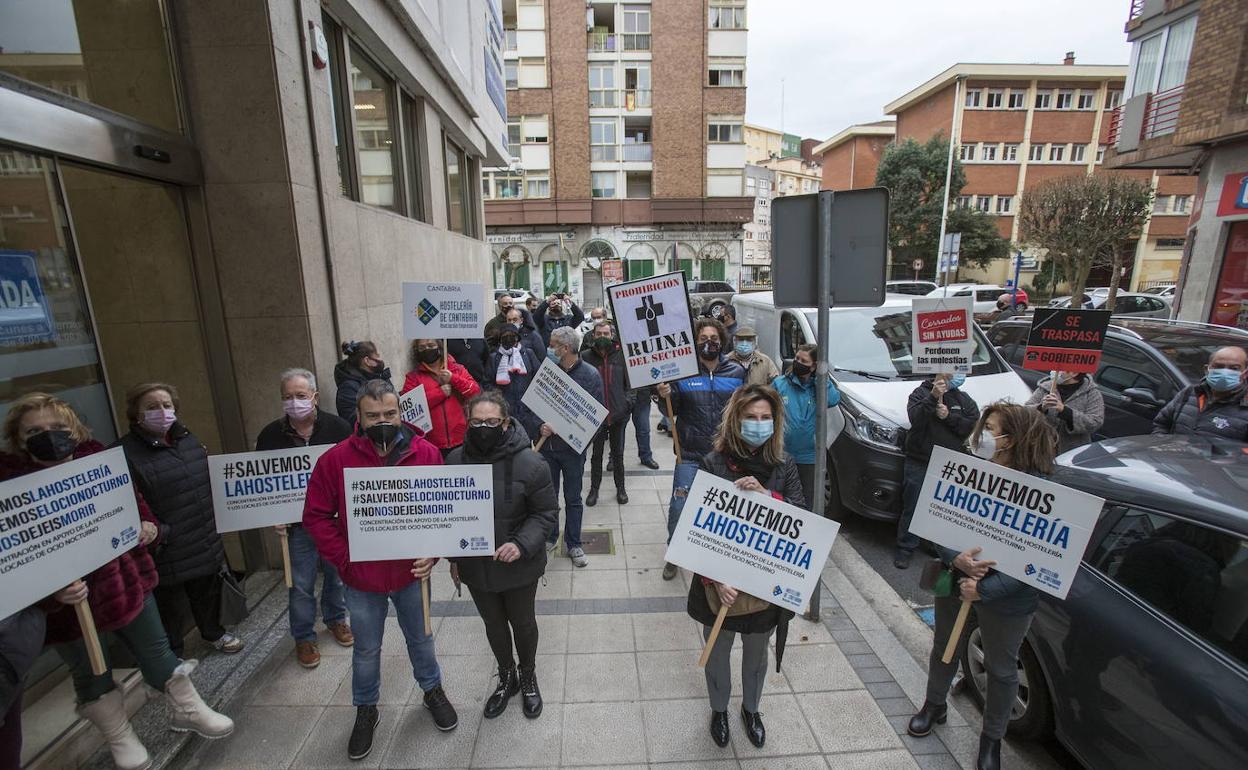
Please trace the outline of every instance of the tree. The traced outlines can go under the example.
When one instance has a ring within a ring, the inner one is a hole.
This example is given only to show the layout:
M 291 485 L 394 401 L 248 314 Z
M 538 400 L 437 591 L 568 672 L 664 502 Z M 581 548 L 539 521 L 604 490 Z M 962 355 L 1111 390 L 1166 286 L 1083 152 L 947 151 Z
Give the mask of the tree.
M 1029 245 L 1048 250 L 1048 256 L 1072 282 L 1072 306 L 1076 306 L 1085 288 L 1089 272 L 1096 263 L 1110 263 L 1113 269 L 1106 309 L 1113 309 L 1120 277 L 1124 247 L 1139 236 L 1151 209 L 1153 194 L 1150 184 L 1122 176 L 1102 173 L 1091 175 L 1076 174 L 1044 181 L 1025 193 L 1020 204 L 1019 218 L 1020 236 Z
M 922 145 L 912 138 L 886 147 L 877 171 L 876 185 L 888 188 L 890 193 L 889 228 L 889 245 L 895 260 L 907 262 L 917 258 L 931 265 L 934 275 L 939 247 L 940 226 L 950 142 L 942 134 L 937 134 Z M 962 232 L 960 262 L 986 267 L 991 260 L 1009 256 L 1009 241 L 997 235 L 991 218 L 976 210 L 956 208 L 950 211 L 947 232 Z M 954 201 L 967 182 L 962 164 L 955 159 L 950 180 L 950 202 Z

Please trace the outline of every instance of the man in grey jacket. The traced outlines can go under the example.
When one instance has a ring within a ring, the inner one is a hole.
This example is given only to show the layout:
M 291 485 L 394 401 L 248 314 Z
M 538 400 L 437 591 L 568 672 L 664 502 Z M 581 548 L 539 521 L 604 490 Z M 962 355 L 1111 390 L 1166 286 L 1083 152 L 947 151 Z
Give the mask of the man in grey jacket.
M 1154 421 L 1153 434 L 1194 434 L 1218 436 L 1248 443 L 1248 353 L 1241 347 L 1225 347 L 1213 353 L 1206 368 L 1206 378 L 1181 390 L 1158 414 Z
M 1090 376 L 1080 373 L 1056 372 L 1043 379 L 1025 405 L 1036 406 L 1045 416 L 1046 420 L 1057 432 L 1059 453 L 1090 443 L 1094 433 L 1102 427 L 1104 422 L 1104 402 L 1098 387 Z

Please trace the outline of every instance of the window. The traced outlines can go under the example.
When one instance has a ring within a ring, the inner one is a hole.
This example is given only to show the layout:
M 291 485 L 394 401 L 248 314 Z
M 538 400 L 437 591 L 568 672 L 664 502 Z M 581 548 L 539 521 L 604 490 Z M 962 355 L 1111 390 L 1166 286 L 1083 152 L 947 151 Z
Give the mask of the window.
M 991 212 L 992 196 L 986 195 L 976 196 L 976 209 L 981 212 L 986 213 Z
M 1009 363 L 1021 367 L 1026 346 L 1029 327 L 1019 324 L 1003 325 L 999 324 L 992 327 L 989 333 L 989 338 L 992 343 Z
M 1073 106 L 1073 98 L 1074 94 L 1073 90 L 1059 90 L 1057 96 L 1056 109 L 1063 110 L 1070 110 Z
M 333 20 L 326 16 L 322 16 L 323 29 L 328 42 L 329 58 L 329 92 L 333 108 L 334 126 L 334 141 L 339 177 L 339 191 L 343 196 L 354 197 L 352 181 L 351 154 L 348 137 L 349 129 L 349 114 L 339 94 L 345 85 L 341 55 L 342 47 L 341 30 Z
M 711 0 L 711 6 L 709 10 L 708 22 L 711 29 L 745 29 L 745 5 L 744 0 Z
M 473 235 L 470 191 L 475 184 L 470 184 L 465 180 L 469 175 L 468 163 L 464 151 L 448 138 L 444 137 L 445 170 L 447 199 L 448 230 L 466 235 Z
M 743 126 L 742 123 L 732 122 L 713 122 L 708 124 L 708 136 L 707 141 L 710 143 L 741 143 Z
M 1176 393 L 1170 377 L 1144 350 L 1117 340 L 1107 339 L 1104 345 L 1100 368 L 1094 378 L 1103 389 L 1121 392 L 1129 388 L 1144 388 L 1151 391 L 1161 400 L 1167 401 Z M 1118 311 L 1122 312 L 1122 306 L 1117 306 Z
M 518 61 L 514 60 L 506 60 L 504 63 L 504 80 L 506 89 L 516 89 L 519 87 L 518 82 Z
M 1085 163 L 1086 145 L 1080 144 L 1071 144 L 1071 153 L 1070 162 L 1075 163 Z
M 969 209 L 972 204 L 973 197 L 968 195 L 958 195 L 956 201 L 956 207 L 960 209 Z
M 981 148 L 981 160 L 987 162 L 993 162 L 997 160 L 998 145 L 995 143 L 984 143 Z
M 988 109 L 1000 109 L 1003 105 L 1004 91 L 1000 89 L 989 90 L 987 94 L 986 105 Z
M 1153 214 L 1164 214 L 1168 213 L 1169 201 L 1169 196 L 1158 195 L 1155 198 L 1153 205 Z
M 1077 109 L 1082 110 L 1090 110 L 1094 108 L 1096 92 L 1085 90 L 1081 90 L 1078 95 L 1077 102 Z
M 354 132 L 360 185 L 360 200 L 367 204 L 398 211 L 401 207 L 396 192 L 397 147 L 394 138 L 396 134 L 394 84 L 355 46 L 351 46 L 350 85 L 355 128 Z
M 1008 98 L 1008 109 L 1025 109 L 1026 91 L 1010 90 Z
M 420 103 L 404 93 L 401 98 L 403 107 L 402 120 L 404 161 L 403 165 L 406 194 L 407 214 L 413 218 L 428 221 L 424 205 L 424 173 L 426 165 L 422 151 L 423 144 L 420 140 Z
M 1002 161 L 1007 162 L 1016 162 L 1018 157 L 1019 144 L 1003 144 Z
M 1141 508 L 1117 506 L 1113 510 L 1121 515 L 1088 559 L 1089 564 L 1149 606 L 1171 618 L 1208 644 L 1220 649 L 1243 664 L 1248 664 L 1243 641 L 1247 615 L 1244 592 L 1238 590 L 1239 576 L 1248 553 L 1248 541 L 1212 528 Z
M 1098 145 L 1095 158 L 1095 162 L 1099 164 L 1103 163 L 1106 150 L 1106 145 Z
M 1172 207 L 1173 213 L 1180 214 L 1185 214 L 1189 213 L 1189 209 L 1191 197 L 1190 195 L 1175 195 L 1173 198 L 1173 202 Z
M 1156 242 L 1156 248 L 1159 250 L 1182 250 L 1185 245 L 1185 238 L 1158 238 Z
M 498 199 L 516 199 L 522 197 L 522 178 L 518 172 L 509 171 L 494 172 L 493 176 L 494 188 L 494 197 Z
M 712 59 L 709 66 L 708 85 L 716 87 L 744 87 L 744 62 L 740 60 Z
M 976 156 L 976 144 L 971 143 L 969 144 L 962 144 L 960 148 L 960 154 L 959 159 L 962 161 L 974 161 Z
M 651 47 L 651 12 L 649 6 L 633 6 L 625 5 L 623 9 L 622 42 L 623 51 L 649 51 Z
M 590 107 L 614 107 L 618 106 L 615 76 L 615 67 L 611 64 L 591 64 L 589 68 L 588 84 L 590 101 Z
M 591 173 L 591 194 L 593 198 L 613 198 L 617 197 L 617 173 L 613 171 L 599 172 L 601 171 L 595 171 Z
M 591 161 L 613 161 L 618 160 L 618 122 L 614 119 L 602 119 L 594 118 L 590 122 Z
M 968 89 L 965 96 L 965 107 L 970 108 L 977 108 L 981 107 L 982 89 Z
M 1116 90 L 1111 90 L 1106 93 L 1105 110 L 1112 110 L 1118 107 L 1121 103 L 1122 91 Z
M 1046 144 L 1039 143 L 1037 144 L 1031 144 L 1029 148 L 1029 161 L 1036 162 L 1044 161 Z
M 742 179 L 744 173 L 739 169 L 707 169 L 706 193 L 708 197 L 741 196 L 743 187 Z
M 548 174 L 525 174 L 525 198 L 550 198 L 550 180 Z
M 626 62 L 624 66 L 624 101 L 622 105 L 627 110 L 633 110 L 637 108 L 647 108 L 652 106 L 652 91 L 651 66 L 650 62 Z
M 1048 160 L 1051 162 L 1062 162 L 1064 158 L 1065 154 L 1066 145 L 1060 144 L 1053 144 L 1049 146 Z
M 1166 41 L 1166 46 L 1156 90 L 1159 93 L 1182 85 L 1185 81 L 1198 17 L 1194 14 L 1179 22 L 1170 26 Z
M 523 143 L 544 144 L 549 142 L 549 122 L 546 115 L 530 115 L 521 117 L 522 135 L 521 133 Z
M 514 51 L 518 50 L 517 35 L 517 30 L 513 29 L 504 29 L 504 47 L 506 51 Z
M 520 58 L 518 69 L 518 88 L 547 88 L 546 67 L 545 58 Z
M 1034 105 L 1036 110 L 1047 110 L 1051 108 L 1052 100 L 1052 91 L 1048 90 L 1043 91 L 1037 91 Z
M 522 143 L 522 133 L 521 124 L 519 120 L 508 121 L 508 147 L 511 158 L 518 160 L 520 157 L 520 147 Z
M 1012 214 L 1013 200 L 1013 195 L 998 195 L 996 202 L 996 213 L 1004 215 Z

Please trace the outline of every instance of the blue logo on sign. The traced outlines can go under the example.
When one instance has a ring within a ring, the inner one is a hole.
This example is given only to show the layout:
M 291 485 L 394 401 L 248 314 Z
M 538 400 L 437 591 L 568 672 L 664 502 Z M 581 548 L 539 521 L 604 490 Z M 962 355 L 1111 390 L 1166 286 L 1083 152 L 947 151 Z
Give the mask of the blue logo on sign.
M 111 540 L 111 545 L 114 550 L 118 548 L 120 544 L 120 539 L 115 536 Z
M 780 596 L 783 592 L 782 586 L 776 585 L 773 589 L 773 596 Z
M 1026 575 L 1030 576 L 1036 573 L 1036 569 L 1033 564 L 1028 563 L 1025 567 L 1025 571 L 1024 569 Z
M 417 308 L 417 318 L 425 325 L 429 324 L 439 313 L 435 305 L 426 298 L 421 300 Z
M 653 379 L 658 379 L 661 375 L 661 371 L 656 367 L 651 367 L 650 373 Z
M 461 550 L 466 550 L 468 547 L 469 543 L 466 539 L 462 539 L 461 538 L 460 543 Z

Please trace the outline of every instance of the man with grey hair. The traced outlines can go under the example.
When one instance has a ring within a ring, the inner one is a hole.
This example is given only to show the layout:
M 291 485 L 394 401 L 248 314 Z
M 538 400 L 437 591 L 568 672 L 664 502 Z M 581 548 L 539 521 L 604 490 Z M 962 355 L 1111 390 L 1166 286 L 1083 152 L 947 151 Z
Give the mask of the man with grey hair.
M 292 585 L 288 591 L 290 631 L 294 639 L 297 662 L 305 668 L 316 668 L 320 660 L 315 624 L 317 607 L 315 588 L 317 572 L 321 572 L 323 579 L 320 604 L 322 620 L 337 644 L 350 648 L 355 642 L 348 622 L 343 584 L 336 569 L 320 557 L 312 539 L 298 522 L 288 525 L 277 525 L 276 529 L 287 537 L 290 556 Z M 306 368 L 289 368 L 280 374 L 280 392 L 284 416 L 268 424 L 258 435 L 256 451 L 268 451 L 310 446 L 336 444 L 350 436 L 353 427 L 346 420 L 320 409 L 315 375 Z
M 583 340 L 593 333 L 594 328 L 601 322 L 608 320 L 607 312 L 604 307 L 595 307 L 590 310 L 587 318 L 579 326 L 578 331 L 582 336 Z

